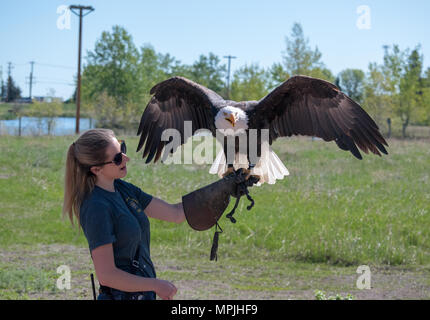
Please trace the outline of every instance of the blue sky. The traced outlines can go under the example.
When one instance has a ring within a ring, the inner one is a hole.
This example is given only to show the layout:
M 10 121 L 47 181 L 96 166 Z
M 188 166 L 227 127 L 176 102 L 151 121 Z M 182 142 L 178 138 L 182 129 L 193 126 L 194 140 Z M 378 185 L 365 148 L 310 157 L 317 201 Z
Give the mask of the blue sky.
M 250 0 L 221 0 L 213 1 L 181 0 L 136 1 L 128 0 L 119 1 L 107 0 L 80 1 L 52 0 L 15 0 L 2 2 L 0 9 L 0 65 L 3 70 L 3 79 L 6 79 L 8 61 L 13 63 L 12 75 L 23 91 L 23 96 L 27 96 L 29 91 L 28 78 L 30 71 L 29 61 L 35 61 L 33 95 L 45 95 L 51 87 L 57 95 L 68 99 L 75 89 L 71 85 L 76 74 L 79 18 L 71 14 L 70 29 L 58 29 L 57 22 L 61 15 L 57 13 L 58 6 L 74 4 L 91 5 L 96 10 L 84 18 L 83 33 L 83 63 L 88 49 L 93 51 L 95 42 L 105 30 L 111 30 L 113 25 L 121 25 L 132 35 L 136 47 L 151 43 L 157 52 L 169 53 L 183 63 L 191 64 L 202 54 L 212 52 L 221 57 L 229 54 L 238 57 L 232 61 L 232 71 L 246 64 L 257 63 L 264 68 L 282 60 L 282 52 L 285 48 L 285 36 L 289 36 L 294 22 L 300 22 L 312 47 L 318 46 L 322 54 L 322 60 L 330 70 L 336 74 L 345 68 L 359 68 L 366 72 L 369 62 L 382 62 L 383 45 L 399 44 L 402 49 L 413 48 L 420 43 L 426 68 L 430 65 L 429 20 L 430 0 L 361 1 L 332 0 L 322 1 L 303 0 L 299 1 L 281 0 L 254 1 Z M 364 12 L 357 12 L 357 8 L 365 4 L 370 10 L 370 20 L 362 20 Z M 370 29 L 358 28 L 357 22 L 370 21 Z

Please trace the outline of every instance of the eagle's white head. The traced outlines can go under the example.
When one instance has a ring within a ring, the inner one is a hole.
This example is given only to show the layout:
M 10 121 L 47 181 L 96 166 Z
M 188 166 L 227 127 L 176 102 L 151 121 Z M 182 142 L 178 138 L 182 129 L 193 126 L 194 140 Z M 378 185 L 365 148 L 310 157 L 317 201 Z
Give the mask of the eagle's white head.
M 217 129 L 231 129 L 234 131 L 240 131 L 248 129 L 248 118 L 246 114 L 242 109 L 231 106 L 226 106 L 220 110 L 217 114 L 215 118 L 215 125 Z

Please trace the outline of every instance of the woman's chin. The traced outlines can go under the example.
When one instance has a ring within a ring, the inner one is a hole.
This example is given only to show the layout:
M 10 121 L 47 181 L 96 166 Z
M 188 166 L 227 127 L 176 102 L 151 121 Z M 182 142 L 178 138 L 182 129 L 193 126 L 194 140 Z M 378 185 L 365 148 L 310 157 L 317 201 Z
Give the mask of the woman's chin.
M 120 178 L 122 178 L 126 176 L 127 174 L 127 168 L 123 168 L 125 169 L 120 170 Z

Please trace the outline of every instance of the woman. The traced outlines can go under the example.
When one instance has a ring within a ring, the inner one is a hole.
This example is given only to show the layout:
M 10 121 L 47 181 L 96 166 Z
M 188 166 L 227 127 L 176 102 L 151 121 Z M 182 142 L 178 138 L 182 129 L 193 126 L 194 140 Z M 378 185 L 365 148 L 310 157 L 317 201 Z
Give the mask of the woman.
M 65 187 L 63 213 L 68 215 L 72 223 L 75 217 L 82 228 L 87 239 L 96 274 L 100 284 L 100 293 L 97 299 L 155 299 L 155 293 L 162 299 L 172 299 L 177 291 L 176 287 L 170 282 L 156 278 L 155 270 L 150 257 L 150 234 L 148 217 L 178 223 L 184 222 L 185 218 L 182 203 L 171 205 L 142 191 L 137 187 L 122 180 L 127 174 L 127 163 L 129 159 L 126 154 L 125 142 L 119 143 L 112 130 L 102 129 L 94 129 L 85 132 L 68 148 L 65 178 Z

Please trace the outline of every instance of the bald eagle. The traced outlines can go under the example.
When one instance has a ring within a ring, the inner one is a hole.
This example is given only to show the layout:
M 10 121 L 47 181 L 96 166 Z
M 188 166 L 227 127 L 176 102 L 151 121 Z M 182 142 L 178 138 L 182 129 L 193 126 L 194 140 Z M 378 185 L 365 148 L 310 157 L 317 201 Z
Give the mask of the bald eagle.
M 249 175 L 256 175 L 259 180 L 258 185 L 265 183 L 272 184 L 290 173 L 270 147 L 273 141 L 279 137 L 298 135 L 318 137 L 326 141 L 334 141 L 340 149 L 351 152 L 357 159 L 363 159 L 358 149 L 366 153 L 370 151 L 381 157 L 381 153 L 388 154 L 384 146 L 388 146 L 377 125 L 361 106 L 328 81 L 305 76 L 292 76 L 259 101 L 244 101 L 238 102 L 224 99 L 212 90 L 183 77 L 173 77 L 157 84 L 150 91 L 152 97 L 142 115 L 137 135 L 140 135 L 137 152 L 145 145 L 142 158 L 146 157 L 146 163 L 158 160 L 164 147 L 168 141 L 161 140 L 163 130 L 171 128 L 178 130 L 181 134 L 181 145 L 187 141 L 184 135 L 184 121 L 192 121 L 192 134 L 201 129 L 209 129 L 215 138 L 217 129 L 224 129 L 223 141 L 224 149 L 217 155 L 209 172 L 222 176 L 245 165 Z M 261 139 L 261 134 L 257 134 L 259 163 L 249 162 L 249 153 L 245 162 L 238 158 L 242 155 L 236 147 L 234 159 L 227 159 L 226 144 L 229 135 L 235 135 L 241 132 L 247 134 L 251 128 L 259 132 L 266 128 L 268 132 L 268 141 Z M 264 143 L 268 144 L 267 148 L 261 147 Z

